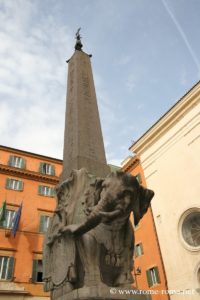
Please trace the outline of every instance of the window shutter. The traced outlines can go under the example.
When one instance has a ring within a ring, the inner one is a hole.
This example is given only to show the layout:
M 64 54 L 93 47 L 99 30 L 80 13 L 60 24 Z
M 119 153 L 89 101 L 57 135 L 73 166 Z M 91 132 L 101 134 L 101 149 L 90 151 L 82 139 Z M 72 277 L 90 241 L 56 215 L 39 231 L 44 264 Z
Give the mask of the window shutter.
M 40 223 L 39 228 L 39 232 L 44 232 L 44 226 L 45 220 L 45 216 L 40 216 Z
M 141 175 L 139 172 L 136 176 L 137 181 L 138 179 L 139 184 L 141 184 L 142 180 Z
M 140 245 L 141 249 L 141 254 L 144 254 L 143 246 L 142 242 Z
M 151 287 L 153 284 L 151 275 L 151 271 L 149 270 L 147 270 L 146 273 L 148 285 L 148 287 Z
M 11 155 L 9 156 L 8 165 L 11 166 L 13 165 L 14 156 Z
M 137 258 L 138 254 L 138 248 L 136 244 L 135 246 L 135 255 Z
M 136 257 L 142 255 L 143 253 L 143 248 L 142 243 L 138 243 L 140 244 L 135 245 L 135 255 Z
M 50 196 L 53 197 L 54 197 L 55 193 L 55 189 L 51 187 L 50 190 Z
M 43 172 L 44 168 L 43 165 L 44 167 L 44 163 L 40 163 L 39 170 L 40 173 L 45 173 Z
M 38 193 L 39 195 L 43 195 L 43 186 L 39 185 L 38 188 Z
M 26 165 L 26 161 L 23 157 L 22 159 L 21 168 L 24 169 L 25 169 Z
M 23 181 L 19 181 L 19 190 L 22 191 L 23 189 Z
M 55 166 L 53 164 L 51 167 L 51 175 L 55 176 Z
M 0 220 L 0 227 L 5 227 L 5 220 L 3 219 L 4 220 Z
M 38 260 L 33 260 L 32 269 L 32 282 L 37 282 L 37 274 L 38 264 Z
M 47 232 L 49 228 L 50 228 L 52 220 L 52 216 L 49 216 L 48 224 L 47 228 Z
M 14 266 L 14 257 L 9 257 L 9 262 L 8 269 L 7 278 L 5 279 L 12 280 L 13 276 Z
M 160 277 L 159 274 L 158 267 L 155 267 L 155 271 L 157 283 L 161 283 Z
M 6 178 L 6 188 L 9 189 L 10 189 L 10 179 L 8 178 Z

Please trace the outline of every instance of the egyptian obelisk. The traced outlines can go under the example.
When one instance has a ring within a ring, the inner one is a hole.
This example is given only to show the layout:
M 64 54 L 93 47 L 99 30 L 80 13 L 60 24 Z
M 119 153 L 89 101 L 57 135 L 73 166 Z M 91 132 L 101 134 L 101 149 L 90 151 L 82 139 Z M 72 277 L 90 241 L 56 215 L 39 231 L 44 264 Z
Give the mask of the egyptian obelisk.
M 78 170 L 85 167 L 90 174 L 101 177 L 105 177 L 110 172 L 110 168 L 107 166 L 101 128 L 93 77 L 90 59 L 91 56 L 82 51 L 82 47 L 81 38 L 79 33 L 80 29 L 76 32 L 76 38 L 75 51 L 72 57 L 68 61 L 68 72 L 67 95 L 64 141 L 63 166 L 63 172 L 61 176 L 61 180 L 67 179 L 73 169 Z
M 132 300 L 150 300 L 150 296 L 138 293 L 133 289 L 134 294 L 126 293 L 122 294 L 117 291 L 123 288 L 132 289 L 133 251 L 134 236 L 129 218 L 131 213 L 136 213 L 137 219 L 141 218 L 140 211 L 144 211 L 140 198 L 144 191 L 135 178 L 122 172 L 111 173 L 106 163 L 105 154 L 94 85 L 90 60 L 90 56 L 82 51 L 82 45 L 78 29 L 76 39 L 75 52 L 69 61 L 67 100 L 64 153 L 64 168 L 60 179 L 60 183 L 56 188 L 56 197 L 57 205 L 47 232 L 44 243 L 43 260 L 43 272 L 44 290 L 50 293 L 51 300 Z M 149 202 L 153 192 L 145 190 L 145 204 Z

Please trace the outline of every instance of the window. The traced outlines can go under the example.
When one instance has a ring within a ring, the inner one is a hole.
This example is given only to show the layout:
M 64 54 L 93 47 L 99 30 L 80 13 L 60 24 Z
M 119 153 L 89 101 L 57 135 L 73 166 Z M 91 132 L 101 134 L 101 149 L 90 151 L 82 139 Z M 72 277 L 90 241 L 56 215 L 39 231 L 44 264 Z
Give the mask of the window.
M 13 167 L 20 168 L 25 168 L 25 159 L 21 157 L 15 156 L 10 156 L 9 158 L 8 165 Z
M 33 260 L 32 276 L 32 281 L 35 282 L 43 282 L 43 266 L 41 258 L 40 260 Z
M 40 163 L 40 167 L 39 169 L 40 173 L 46 174 L 49 175 L 55 175 L 55 169 L 54 165 L 49 164 L 45 163 Z
M 11 228 L 12 227 L 13 219 L 15 215 L 16 212 L 13 210 L 6 209 L 5 215 L 5 219 L 4 221 L 0 221 L 0 227 L 9 228 Z
M 197 279 L 199 286 L 200 284 L 200 267 L 197 272 Z
M 142 178 L 140 173 L 139 173 L 135 176 L 136 178 L 140 185 L 142 182 Z
M 14 262 L 14 258 L 10 256 L 0 256 L 0 280 L 11 280 L 13 276 Z
M 47 196 L 52 197 L 54 197 L 54 189 L 53 187 L 45 186 L 41 186 L 41 184 L 38 188 L 38 191 L 39 195 Z
M 50 220 L 51 217 L 46 215 L 41 215 L 40 218 L 39 232 L 44 233 L 46 232 L 49 226 Z
M 152 287 L 152 286 L 157 284 L 160 283 L 160 275 L 159 277 L 158 267 L 154 267 L 146 271 L 147 279 L 149 288 L 150 287 Z
M 6 188 L 9 189 L 17 190 L 22 191 L 23 189 L 23 182 L 19 180 L 7 178 L 6 181 Z
M 143 253 L 143 248 L 142 243 L 138 243 L 140 244 L 136 244 L 135 247 L 135 256 L 137 257 L 142 255 Z
M 189 246 L 196 248 L 199 248 L 200 246 L 200 211 L 196 210 L 196 211 L 194 210 L 185 216 L 182 223 L 182 235 L 184 240 L 188 245 Z

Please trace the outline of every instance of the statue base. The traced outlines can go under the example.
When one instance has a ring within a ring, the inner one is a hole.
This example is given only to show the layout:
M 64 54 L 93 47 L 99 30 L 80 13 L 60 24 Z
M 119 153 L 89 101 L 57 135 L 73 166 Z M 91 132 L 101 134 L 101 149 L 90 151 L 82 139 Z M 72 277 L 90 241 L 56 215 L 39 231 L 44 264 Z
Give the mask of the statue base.
M 128 174 L 122 172 L 112 173 L 104 179 L 91 176 L 85 168 L 79 170 L 74 170 L 69 178 L 63 182 L 56 188 L 57 200 L 57 206 L 49 227 L 44 244 L 43 259 L 44 268 L 43 272 L 44 288 L 45 291 L 51 291 L 51 300 L 116 300 L 114 299 L 123 300 L 127 299 L 136 300 L 147 300 L 151 299 L 147 291 L 133 289 L 131 285 L 132 279 L 133 258 L 134 246 L 134 235 L 132 226 L 129 217 L 133 211 L 135 226 L 139 221 L 147 210 L 151 199 L 153 196 L 153 192 L 140 186 L 136 178 Z
M 151 300 L 151 295 L 144 293 L 147 291 L 138 290 L 131 287 L 127 288 L 121 288 L 109 287 L 103 284 L 98 285 L 90 287 L 85 287 L 71 291 L 72 292 L 66 292 L 62 288 L 62 287 L 59 288 L 54 290 L 51 295 L 51 300 Z

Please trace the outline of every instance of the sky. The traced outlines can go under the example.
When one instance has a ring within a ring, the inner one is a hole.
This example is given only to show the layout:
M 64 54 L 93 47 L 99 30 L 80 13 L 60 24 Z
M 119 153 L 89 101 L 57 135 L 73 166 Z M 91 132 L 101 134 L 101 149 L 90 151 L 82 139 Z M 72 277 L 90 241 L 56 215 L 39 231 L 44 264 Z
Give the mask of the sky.
M 81 28 L 83 51 L 93 55 L 91 59 L 106 153 L 108 163 L 119 165 L 131 153 L 127 148 L 143 134 L 200 79 L 200 41 L 199 37 L 200 19 L 200 0 L 59 0 L 0 0 L 0 144 L 6 146 L 62 159 L 64 132 L 64 121 L 66 100 L 67 68 L 66 60 L 70 58 L 74 51 L 76 29 Z

